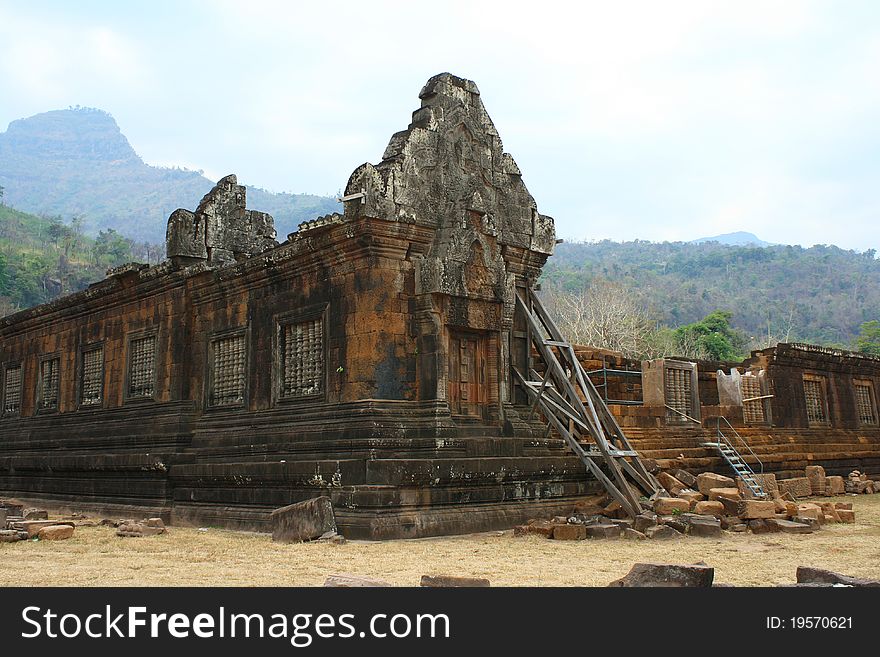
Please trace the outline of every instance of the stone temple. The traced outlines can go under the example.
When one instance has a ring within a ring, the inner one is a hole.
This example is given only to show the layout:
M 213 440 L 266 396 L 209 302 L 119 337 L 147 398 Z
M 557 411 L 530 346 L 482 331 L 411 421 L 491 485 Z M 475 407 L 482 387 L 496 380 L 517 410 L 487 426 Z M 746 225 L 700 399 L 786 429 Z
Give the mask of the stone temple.
M 408 128 L 393 135 L 379 163 L 357 167 L 345 187 L 344 212 L 314 219 L 278 242 L 271 215 L 246 208 L 245 188 L 228 175 L 193 210 L 176 210 L 168 220 L 166 261 L 156 266 L 126 264 L 86 290 L 0 320 L 2 415 L 0 419 L 0 494 L 122 515 L 159 515 L 174 523 L 267 530 L 271 510 L 325 494 L 332 499 L 340 533 L 353 538 L 401 538 L 506 528 L 534 517 L 567 513 L 576 501 L 603 488 L 529 405 L 511 372 L 528 372 L 534 361 L 527 330 L 516 302 L 517 290 L 532 289 L 555 245 L 553 219 L 540 213 L 511 154 L 506 153 L 474 82 L 443 73 L 426 82 Z M 601 367 L 608 404 L 641 454 L 687 468 L 723 467 L 718 454 L 702 444 L 714 435 L 713 412 L 740 428 L 771 471 L 794 472 L 806 462 L 821 462 L 832 473 L 853 467 L 880 473 L 876 400 L 880 360 L 782 344 L 741 364 L 629 363 L 615 355 L 580 348 L 587 369 Z

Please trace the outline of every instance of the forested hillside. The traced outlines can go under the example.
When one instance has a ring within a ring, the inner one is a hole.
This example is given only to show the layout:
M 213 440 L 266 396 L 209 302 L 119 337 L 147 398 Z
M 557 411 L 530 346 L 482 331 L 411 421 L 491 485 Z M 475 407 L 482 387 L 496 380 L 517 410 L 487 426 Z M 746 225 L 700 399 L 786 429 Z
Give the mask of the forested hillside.
M 832 246 L 787 246 L 749 247 L 722 245 L 716 242 L 697 243 L 653 243 L 645 241 L 623 242 L 602 242 L 560 244 L 547 264 L 543 278 L 545 288 L 578 291 L 596 281 L 613 281 L 619 288 L 620 294 L 628 296 L 663 325 L 675 327 L 696 322 L 716 310 L 731 312 L 731 325 L 743 332 L 753 344 L 769 343 L 775 340 L 796 340 L 847 347 L 852 346 L 863 322 L 880 319 L 880 264 L 873 250 L 859 253 Z
M 89 283 L 102 279 L 108 268 L 134 260 L 145 262 L 157 260 L 160 255 L 156 246 L 135 243 L 111 229 L 101 231 L 95 239 L 84 235 L 80 222 L 76 221 L 66 225 L 59 217 L 48 218 L 31 215 L 0 205 L 0 316 L 48 301 L 58 296 L 85 288 Z
M 135 152 L 112 117 L 99 109 L 78 108 L 48 112 L 12 122 L 6 132 L 0 134 L 0 184 L 5 190 L 6 204 L 30 213 L 62 216 L 66 221 L 80 216 L 84 233 L 95 236 L 101 230 L 111 228 L 132 239 L 157 243 L 164 241 L 167 218 L 178 207 L 193 209 L 214 184 L 198 171 L 148 166 Z M 274 194 L 258 188 L 248 187 L 248 207 L 273 214 L 281 241 L 302 222 L 340 209 L 335 198 L 306 194 Z

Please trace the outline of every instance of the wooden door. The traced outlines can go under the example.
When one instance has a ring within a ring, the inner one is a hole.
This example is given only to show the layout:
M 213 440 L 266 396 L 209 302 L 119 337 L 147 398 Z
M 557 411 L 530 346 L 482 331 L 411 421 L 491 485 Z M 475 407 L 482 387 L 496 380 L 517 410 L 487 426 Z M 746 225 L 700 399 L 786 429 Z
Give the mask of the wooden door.
M 454 332 L 450 334 L 449 400 L 451 411 L 454 415 L 484 417 L 487 395 L 486 356 L 486 341 L 484 336 L 474 333 Z

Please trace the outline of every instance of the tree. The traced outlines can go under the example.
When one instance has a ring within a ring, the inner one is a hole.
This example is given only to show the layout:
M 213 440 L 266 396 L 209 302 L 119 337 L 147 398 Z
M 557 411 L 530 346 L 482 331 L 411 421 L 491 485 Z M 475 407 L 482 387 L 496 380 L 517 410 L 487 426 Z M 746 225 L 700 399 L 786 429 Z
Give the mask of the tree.
M 876 320 L 872 320 L 860 324 L 860 331 L 855 341 L 856 348 L 859 352 L 880 357 L 880 321 Z
M 745 342 L 744 336 L 729 324 L 733 314 L 726 311 L 715 310 L 698 322 L 680 327 L 675 330 L 676 339 L 682 344 L 694 343 L 702 348 L 712 360 L 738 360 L 742 359 Z
M 643 357 L 649 354 L 654 344 L 653 336 L 657 329 L 657 325 L 644 308 L 635 302 L 632 294 L 621 285 L 602 279 L 594 279 L 590 286 L 575 292 L 571 292 L 555 289 L 545 294 L 545 302 L 558 323 L 562 333 L 573 343 L 617 351 L 631 357 Z
M 0 205 L 3 205 L 3 199 L 5 190 L 1 185 L 0 187 Z

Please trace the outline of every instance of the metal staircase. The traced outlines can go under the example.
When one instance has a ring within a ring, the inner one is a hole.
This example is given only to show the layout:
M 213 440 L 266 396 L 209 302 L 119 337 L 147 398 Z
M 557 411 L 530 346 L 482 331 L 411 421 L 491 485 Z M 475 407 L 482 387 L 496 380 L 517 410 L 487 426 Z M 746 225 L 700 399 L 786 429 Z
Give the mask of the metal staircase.
M 716 449 L 735 472 L 737 476 L 752 493 L 757 498 L 766 498 L 767 494 L 763 487 L 763 464 L 747 443 L 732 426 L 726 418 L 720 415 L 717 419 L 716 434 L 718 442 L 711 442 L 703 443 L 704 446 Z M 760 467 L 760 478 L 748 464 L 740 453 L 722 430 L 721 425 L 722 419 L 726 425 L 728 429 L 746 449 Z
M 532 289 L 525 287 L 516 293 L 517 310 L 525 316 L 529 345 L 535 347 L 544 366 L 543 374 L 530 367 L 527 376 L 513 368 L 517 383 L 525 390 L 531 405 L 530 419 L 538 408 L 548 422 L 547 434 L 554 428 L 590 471 L 629 515 L 633 517 L 642 511 L 641 496 L 652 497 L 663 491 L 656 478 L 647 471 L 577 358 L 573 347 L 563 336 Z

